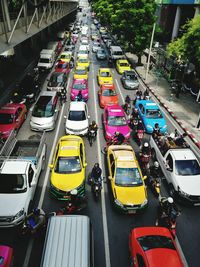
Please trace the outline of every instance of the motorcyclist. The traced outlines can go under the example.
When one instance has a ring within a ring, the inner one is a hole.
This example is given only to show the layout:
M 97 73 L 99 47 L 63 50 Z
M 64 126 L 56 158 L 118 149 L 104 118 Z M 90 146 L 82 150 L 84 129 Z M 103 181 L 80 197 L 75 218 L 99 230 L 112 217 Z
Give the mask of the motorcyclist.
M 120 145 L 124 143 L 125 139 L 125 138 L 123 134 L 119 132 L 115 132 L 115 135 L 114 135 L 112 140 L 113 144 Z
M 83 99 L 83 97 L 81 92 L 80 90 L 76 97 L 77 101 L 82 101 Z
M 160 135 L 161 136 L 159 124 L 157 123 L 155 123 L 152 134 L 152 137 L 155 139 L 159 139 Z
M 91 124 L 89 125 L 88 132 L 89 134 L 91 131 L 95 131 L 95 138 L 97 136 L 98 126 L 94 120 L 93 120 Z
M 151 154 L 151 150 L 150 146 L 148 142 L 144 142 L 143 146 L 142 144 L 141 153 L 143 155 L 150 156 Z
M 148 88 L 144 91 L 143 98 L 145 100 L 149 100 L 150 97 Z
M 137 126 L 137 131 L 141 130 L 144 131 L 144 127 L 142 121 L 143 120 L 139 120 Z
M 158 167 L 160 167 L 158 162 L 156 160 L 153 165 L 153 166 L 150 167 L 150 176 L 154 178 L 159 178 L 161 174 L 160 168 Z
M 131 115 L 132 115 L 134 119 L 139 119 L 138 109 L 137 108 L 133 108 L 132 111 Z
M 125 103 L 131 104 L 129 103 L 131 103 L 131 99 L 129 95 L 127 95 L 125 99 Z
M 102 169 L 99 167 L 99 163 L 95 163 L 92 170 L 91 175 L 91 179 L 92 177 L 93 181 L 98 182 L 101 177 L 102 173 Z
M 66 101 L 66 95 L 67 93 L 66 88 L 63 87 L 60 92 L 60 101 L 61 103 L 65 103 Z
M 43 210 L 38 208 L 35 208 L 31 213 L 27 215 L 26 219 L 25 219 L 27 224 L 30 225 L 31 229 L 32 234 L 33 233 L 37 232 L 38 229 L 45 224 L 46 220 L 46 218 L 45 214 Z
M 134 106 L 137 100 L 141 100 L 142 98 L 142 92 L 139 88 L 136 92 L 135 98 L 133 102 Z
M 167 197 L 163 197 L 162 199 L 161 197 L 160 204 L 158 210 L 158 221 L 160 220 L 161 221 L 166 218 L 168 219 L 172 219 L 173 217 L 173 213 L 175 212 L 179 214 L 180 214 L 180 212 L 178 208 L 174 202 L 174 201 L 172 197 L 165 198 Z M 157 223 L 158 226 L 158 222 Z

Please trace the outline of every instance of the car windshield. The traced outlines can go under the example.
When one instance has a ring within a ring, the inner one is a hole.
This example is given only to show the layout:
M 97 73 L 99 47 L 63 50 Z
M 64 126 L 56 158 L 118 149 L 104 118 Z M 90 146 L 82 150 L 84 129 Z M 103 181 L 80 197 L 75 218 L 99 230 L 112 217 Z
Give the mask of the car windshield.
M 20 174 L 0 174 L 0 193 L 4 194 L 13 193 L 18 193 L 25 192 L 27 188 L 26 179 L 25 181 L 24 175 Z
M 60 173 L 65 174 L 70 173 L 79 172 L 81 171 L 81 167 L 80 160 L 78 156 L 74 157 L 58 157 L 55 170 L 56 173 Z
M 67 55 L 61 55 L 61 57 L 59 58 L 64 59 L 70 59 L 71 55 L 69 54 L 65 54 Z
M 50 79 L 50 82 L 59 83 L 63 82 L 63 77 L 64 77 L 62 73 L 59 74 L 55 73 L 57 74 L 53 74 Z
M 50 96 L 41 96 L 38 101 L 35 105 L 35 106 L 33 110 L 32 115 L 35 117 L 49 117 L 53 116 L 54 112 L 54 109 L 51 101 L 52 99 L 52 97 Z
M 0 116 L 0 124 L 9 124 L 13 123 L 14 115 L 12 114 L 1 113 Z
M 132 74 L 126 74 L 126 79 L 129 80 L 137 80 L 136 75 Z
M 123 67 L 128 67 L 130 65 L 127 63 L 120 63 L 120 66 Z
M 86 115 L 84 111 L 70 111 L 69 113 L 68 120 L 77 121 L 81 121 L 86 120 Z
M 196 175 L 200 175 L 200 166 L 197 160 L 193 159 L 195 160 L 176 160 L 175 163 L 175 172 L 177 175 L 186 176 Z
M 176 250 L 172 240 L 168 237 L 159 235 L 147 235 L 149 236 L 145 236 L 137 238 L 137 240 L 141 246 L 144 251 L 147 251 L 151 249 L 163 248 L 168 249 Z
M 146 117 L 149 118 L 155 119 L 158 118 L 163 118 L 161 111 L 157 109 L 147 109 L 146 112 Z
M 81 63 L 88 63 L 88 59 L 86 58 L 79 58 L 78 62 L 79 61 Z
M 66 62 L 64 63 L 59 63 L 57 66 L 57 68 L 62 69 L 64 69 L 68 67 L 68 63 Z
M 102 77 L 111 77 L 111 76 L 110 72 L 101 72 L 100 75 Z
M 111 90 L 107 89 L 105 91 L 104 89 L 102 95 L 105 96 L 116 96 L 117 95 L 115 90 Z
M 123 126 L 127 125 L 127 124 L 126 120 L 124 116 L 109 116 L 108 119 L 108 125 L 111 126 Z
M 48 58 L 40 58 L 39 63 L 50 63 L 50 59 Z
M 86 84 L 82 84 L 77 83 L 73 84 L 73 89 L 79 90 L 83 90 L 86 89 Z
M 116 170 L 115 183 L 116 185 L 123 186 L 139 186 L 143 184 L 143 182 L 140 174 L 137 168 L 117 168 Z
M 75 69 L 75 74 L 82 75 L 86 74 L 86 70 L 84 69 L 77 69 L 76 71 Z

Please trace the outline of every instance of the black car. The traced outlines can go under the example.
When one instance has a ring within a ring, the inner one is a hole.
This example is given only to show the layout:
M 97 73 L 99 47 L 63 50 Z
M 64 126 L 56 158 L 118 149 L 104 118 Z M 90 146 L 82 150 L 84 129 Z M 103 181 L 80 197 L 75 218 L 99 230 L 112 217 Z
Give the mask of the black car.
M 51 75 L 50 79 L 48 80 L 47 89 L 49 91 L 54 91 L 61 92 L 61 90 L 65 88 L 65 90 L 67 86 L 68 76 L 66 73 L 58 72 L 53 72 Z
M 139 80 L 138 82 L 137 74 L 133 71 L 124 71 L 123 75 L 122 73 L 121 81 L 123 85 L 124 88 L 127 89 L 134 89 L 132 90 L 138 89 L 139 85 Z

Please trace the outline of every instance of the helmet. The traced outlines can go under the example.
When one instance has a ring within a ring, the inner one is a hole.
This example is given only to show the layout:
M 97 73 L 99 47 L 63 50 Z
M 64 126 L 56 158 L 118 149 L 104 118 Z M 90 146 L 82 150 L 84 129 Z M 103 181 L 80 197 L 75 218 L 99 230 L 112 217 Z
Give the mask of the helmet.
M 119 135 L 119 132 L 117 131 L 116 130 L 115 135 Z
M 136 109 L 135 107 L 134 110 L 137 114 L 138 110 L 137 107 Z
M 33 212 L 35 215 L 39 215 L 40 213 L 40 209 L 38 208 L 34 208 Z
M 92 124 L 93 125 L 97 124 L 96 123 L 93 119 Z
M 173 140 L 175 138 L 175 134 L 172 132 L 171 134 L 170 132 L 170 136 Z
M 157 168 L 159 168 L 159 164 L 156 160 L 154 163 L 154 167 Z
M 72 195 L 77 195 L 78 193 L 77 189 L 73 189 L 70 193 Z
M 94 167 L 97 168 L 99 168 L 99 163 L 95 163 Z
M 174 201 L 172 197 L 168 197 L 167 199 L 168 203 L 172 204 Z
M 149 147 L 149 146 L 148 142 L 145 142 L 144 145 L 144 147 Z

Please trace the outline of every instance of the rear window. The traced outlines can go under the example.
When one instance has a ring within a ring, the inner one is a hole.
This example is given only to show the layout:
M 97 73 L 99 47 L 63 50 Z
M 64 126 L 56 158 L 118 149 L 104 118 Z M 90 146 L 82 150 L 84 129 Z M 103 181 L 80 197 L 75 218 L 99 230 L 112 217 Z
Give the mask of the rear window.
M 147 235 L 149 236 L 145 236 L 137 238 L 137 240 L 144 251 L 147 251 L 152 249 L 161 248 L 176 250 L 172 240 L 171 239 L 171 238 L 165 236 L 155 235 Z
M 86 115 L 84 111 L 70 111 L 69 113 L 68 120 L 77 121 L 87 120 L 86 119 Z
M 199 164 L 197 160 L 176 160 L 175 163 L 175 171 L 177 175 L 185 176 L 189 176 L 200 175 L 200 168 Z

